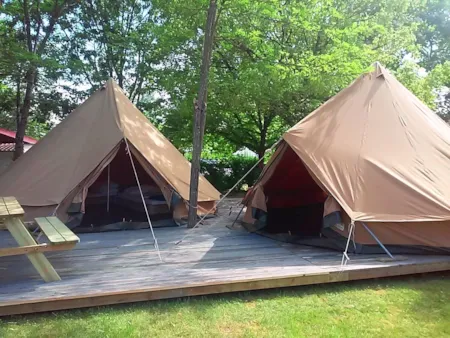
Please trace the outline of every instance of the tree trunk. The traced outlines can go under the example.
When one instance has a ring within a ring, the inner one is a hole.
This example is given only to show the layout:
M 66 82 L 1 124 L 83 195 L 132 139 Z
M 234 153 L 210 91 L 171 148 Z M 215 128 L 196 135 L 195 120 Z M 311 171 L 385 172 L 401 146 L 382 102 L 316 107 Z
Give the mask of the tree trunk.
M 16 88 L 16 130 L 18 129 L 20 122 L 20 117 L 21 99 L 21 72 L 19 69 L 19 73 L 17 77 Z
M 198 188 L 200 168 L 200 161 L 206 117 L 207 85 L 213 45 L 213 40 L 217 7 L 216 0 L 210 0 L 205 30 L 205 35 L 203 47 L 203 52 L 198 96 L 194 103 L 193 146 L 190 183 L 189 209 L 188 218 L 188 227 L 193 228 L 196 224 L 197 219 L 198 193 Z
M 265 125 L 262 130 L 260 132 L 260 140 L 258 149 L 257 153 L 258 155 L 258 159 L 260 159 L 264 157 L 266 149 L 267 127 L 266 129 Z M 264 161 L 261 161 L 258 166 L 261 169 L 263 169 L 264 165 Z
M 50 17 L 48 21 L 48 26 L 44 29 L 45 34 L 40 43 L 38 45 L 38 38 L 41 27 L 42 19 L 41 13 L 37 9 L 37 12 L 38 20 L 41 20 L 38 26 L 35 38 L 35 44 L 33 48 L 32 40 L 32 25 L 30 19 L 30 14 L 27 0 L 22 3 L 24 14 L 23 22 L 26 33 L 28 52 L 33 53 L 40 58 L 43 53 L 50 36 L 53 32 L 57 21 L 69 4 L 70 1 L 66 0 L 61 5 L 57 0 L 55 3 Z M 37 68 L 36 63 L 32 61 L 25 75 L 26 85 L 25 93 L 23 99 L 23 103 L 20 109 L 17 120 L 17 128 L 15 142 L 15 149 L 13 157 L 13 160 L 17 160 L 24 152 L 24 138 L 28 121 L 28 120 L 34 88 L 36 84 L 37 76 L 36 78 Z
M 24 138 L 27 125 L 33 91 L 35 83 L 36 69 L 34 66 L 30 66 L 26 74 L 26 81 L 27 85 L 22 106 L 19 113 L 19 117 L 16 134 L 15 143 L 15 149 L 13 157 L 13 160 L 17 160 L 24 152 Z
M 120 73 L 118 75 L 117 73 L 118 79 L 118 83 L 120 88 L 124 89 L 123 84 L 123 79 L 124 81 L 123 75 L 124 74 Z

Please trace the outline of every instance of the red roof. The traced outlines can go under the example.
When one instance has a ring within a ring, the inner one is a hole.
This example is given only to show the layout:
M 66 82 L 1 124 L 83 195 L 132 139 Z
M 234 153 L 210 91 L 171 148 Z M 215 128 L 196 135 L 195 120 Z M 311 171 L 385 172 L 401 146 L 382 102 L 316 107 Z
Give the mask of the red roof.
M 7 130 L 3 128 L 0 128 L 0 143 L 7 143 L 14 142 L 16 134 L 16 132 L 14 131 Z M 37 143 L 37 140 L 33 138 L 26 136 L 24 136 L 24 143 L 30 144 L 34 144 Z

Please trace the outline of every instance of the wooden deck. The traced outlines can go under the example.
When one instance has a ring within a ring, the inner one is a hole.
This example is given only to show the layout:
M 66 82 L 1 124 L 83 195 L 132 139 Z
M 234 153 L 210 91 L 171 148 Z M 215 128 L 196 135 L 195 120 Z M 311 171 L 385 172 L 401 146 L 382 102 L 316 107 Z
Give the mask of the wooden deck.
M 247 233 L 238 226 L 232 231 L 225 226 L 230 225 L 234 216 L 224 215 L 193 231 L 183 228 L 163 228 L 155 230 L 164 262 L 160 262 L 152 244 L 152 238 L 149 230 L 139 230 L 79 235 L 81 241 L 74 250 L 65 252 L 50 252 L 45 254 L 60 274 L 63 281 L 44 283 L 24 256 L 0 257 L 0 315 L 18 314 L 169 298 L 310 284 L 336 282 L 437 271 L 450 270 L 450 256 L 403 256 L 399 261 L 387 261 L 385 255 L 354 255 L 348 266 L 340 268 L 341 252 L 282 243 L 254 234 Z M 0 247 L 14 246 L 15 242 L 7 231 L 0 231 Z M 184 237 L 184 241 L 176 245 Z

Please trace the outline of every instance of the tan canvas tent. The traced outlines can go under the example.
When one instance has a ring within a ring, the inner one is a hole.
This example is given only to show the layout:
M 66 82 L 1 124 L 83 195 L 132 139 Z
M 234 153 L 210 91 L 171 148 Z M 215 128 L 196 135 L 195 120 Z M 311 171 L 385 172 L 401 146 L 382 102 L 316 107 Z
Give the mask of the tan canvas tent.
M 377 63 L 373 72 L 363 75 L 284 134 L 283 139 L 255 185 L 244 200 L 247 207 L 245 222 L 250 230 L 263 230 L 273 233 L 289 233 L 300 241 L 341 248 L 346 244 L 352 220 L 355 226 L 353 251 L 372 252 L 379 250 L 378 240 L 393 251 L 406 252 L 429 250 L 450 250 L 450 127 L 408 90 L 385 69 Z
M 0 178 L 0 196 L 15 196 L 25 209 L 28 219 L 38 216 L 45 216 L 53 213 L 67 221 L 71 212 L 85 212 L 85 203 L 90 187 L 94 184 L 108 181 L 108 193 L 111 193 L 110 182 L 115 180 L 137 185 L 127 150 L 128 145 L 142 184 L 148 183 L 152 189 L 158 187 L 175 219 L 179 220 L 186 215 L 190 177 L 190 164 L 183 156 L 148 120 L 131 102 L 116 83 L 111 78 L 107 83 L 74 111 L 9 168 Z M 214 207 L 220 194 L 205 178 L 201 176 L 199 186 L 199 214 Z

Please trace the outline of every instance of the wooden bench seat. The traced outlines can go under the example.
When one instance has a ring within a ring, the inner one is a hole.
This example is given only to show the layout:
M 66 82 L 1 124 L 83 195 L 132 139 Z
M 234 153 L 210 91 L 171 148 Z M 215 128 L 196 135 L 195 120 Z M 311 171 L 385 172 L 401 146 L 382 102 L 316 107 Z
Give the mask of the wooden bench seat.
M 42 217 L 34 219 L 42 231 L 46 236 L 51 244 L 56 246 L 69 244 L 73 244 L 74 247 L 79 241 L 79 237 L 74 234 L 67 226 L 56 217 L 52 216 L 53 217 Z
M 43 217 L 35 219 L 43 234 L 45 234 L 49 241 L 49 243 L 41 243 L 25 245 L 19 247 L 0 249 L 0 257 L 11 256 L 34 253 L 39 253 L 51 251 L 60 251 L 73 249 L 77 243 L 79 243 L 79 238 L 56 217 Z
M 56 217 L 46 217 L 36 218 L 36 221 L 43 233 L 47 236 L 49 243 L 38 243 L 29 231 L 23 222 L 24 211 L 18 201 L 13 197 L 0 197 L 0 220 L 6 227 L 19 246 L 15 247 L 0 248 L 0 257 L 20 255 L 26 255 L 36 270 L 46 282 L 57 281 L 62 280 L 43 253 L 48 251 L 67 250 L 72 249 L 79 242 L 79 238 Z

